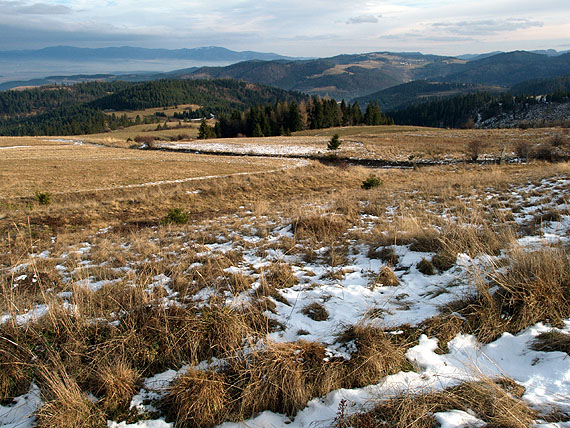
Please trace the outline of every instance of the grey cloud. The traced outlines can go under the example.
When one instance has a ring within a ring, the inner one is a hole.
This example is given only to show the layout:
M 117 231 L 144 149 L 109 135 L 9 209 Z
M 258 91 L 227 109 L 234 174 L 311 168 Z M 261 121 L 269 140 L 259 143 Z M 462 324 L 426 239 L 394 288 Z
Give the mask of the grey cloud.
M 137 42 L 147 42 L 156 38 L 155 36 L 135 34 L 127 34 L 115 32 L 104 33 L 100 33 L 88 31 L 64 31 L 47 28 L 15 27 L 10 25 L 0 24 L 0 50 L 23 49 L 34 49 L 40 47 L 63 44 L 65 45 L 84 46 L 94 47 L 100 44 L 104 46 L 115 45 Z
M 489 20 L 467 21 L 463 21 L 451 23 L 446 23 L 440 22 L 432 24 L 432 28 L 440 29 L 454 34 L 471 35 L 485 35 L 534 27 L 542 27 L 545 23 L 538 21 L 533 21 L 526 19 L 507 19 L 505 20 Z
M 379 18 L 381 18 L 381 15 L 359 15 L 361 16 L 352 17 L 348 19 L 346 23 L 349 24 L 358 24 L 371 23 L 375 23 L 379 22 Z
M 64 5 L 53 5 L 46 3 L 23 4 L 23 2 L 13 1 L 4 1 L 0 0 L 0 8 L 4 14 L 11 15 L 63 15 L 72 13 L 72 9 Z
M 17 12 L 24 14 L 49 15 L 60 15 L 72 13 L 72 9 L 64 5 L 51 5 L 44 3 L 37 3 L 30 5 L 17 8 Z
M 398 41 L 404 42 L 411 41 L 445 42 L 466 42 L 475 40 L 471 37 L 461 36 L 448 36 L 426 35 L 421 34 L 417 33 L 406 33 L 404 34 L 392 34 L 384 35 L 377 37 L 380 39 Z

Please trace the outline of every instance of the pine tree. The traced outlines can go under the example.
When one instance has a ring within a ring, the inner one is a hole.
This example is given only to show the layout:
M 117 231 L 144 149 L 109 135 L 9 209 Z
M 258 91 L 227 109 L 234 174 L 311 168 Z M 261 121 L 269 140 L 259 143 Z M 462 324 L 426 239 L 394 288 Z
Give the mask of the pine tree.
M 340 139 L 338 134 L 334 134 L 329 141 L 327 145 L 327 149 L 330 150 L 336 150 L 340 147 L 341 143 Z

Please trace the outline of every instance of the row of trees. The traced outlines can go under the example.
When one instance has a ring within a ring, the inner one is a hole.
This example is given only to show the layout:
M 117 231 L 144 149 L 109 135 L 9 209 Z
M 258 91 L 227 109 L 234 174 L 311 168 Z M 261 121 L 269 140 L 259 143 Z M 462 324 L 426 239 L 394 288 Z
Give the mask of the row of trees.
M 4 91 L 0 92 L 0 117 L 6 119 L 23 117 L 43 112 L 65 106 L 92 101 L 96 99 L 127 88 L 134 84 L 126 82 L 86 82 L 67 86 L 50 85 L 32 89 Z
M 542 101 L 535 96 L 519 95 L 514 95 L 510 93 L 503 93 L 499 95 L 491 95 L 485 91 L 471 94 L 459 95 L 453 97 L 438 99 L 414 105 L 389 113 L 394 119 L 395 123 L 402 125 L 410 125 L 434 127 L 447 127 L 452 128 L 471 127 L 476 123 L 505 113 L 514 114 L 526 112 L 533 105 Z M 562 90 L 558 90 L 552 94 L 547 94 L 544 98 L 550 102 L 570 102 L 569 94 Z
M 393 120 L 381 112 L 377 103 L 370 103 L 363 114 L 357 102 L 351 105 L 343 100 L 340 104 L 333 99 L 322 99 L 318 97 L 310 97 L 306 101 L 296 102 L 278 102 L 274 104 L 260 105 L 250 108 L 244 112 L 234 111 L 230 116 L 222 115 L 214 127 L 208 126 L 205 120 L 201 124 L 199 138 L 210 138 L 214 137 L 231 138 L 239 136 L 257 137 L 287 135 L 294 132 L 306 129 L 319 129 L 342 126 L 347 126 L 364 124 L 369 125 L 385 125 L 394 124 Z
M 77 135 L 99 133 L 120 128 L 134 125 L 136 122 L 124 115 L 106 114 L 97 109 L 87 108 L 83 105 L 73 105 L 24 119 L 13 119 L 0 122 L 0 135 L 13 136 L 69 135 Z

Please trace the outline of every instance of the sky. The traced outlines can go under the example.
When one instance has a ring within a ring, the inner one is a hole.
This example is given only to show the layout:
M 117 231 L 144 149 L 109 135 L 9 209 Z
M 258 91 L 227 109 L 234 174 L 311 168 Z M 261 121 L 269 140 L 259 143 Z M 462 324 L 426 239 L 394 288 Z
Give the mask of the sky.
M 191 48 L 205 46 L 221 46 L 234 50 L 251 50 L 300 57 L 324 57 L 344 53 L 359 53 L 377 51 L 414 51 L 443 55 L 504 51 L 545 49 L 570 50 L 570 0 L 484 0 L 472 1 L 450 0 L 355 0 L 344 2 L 317 0 L 214 0 L 30 0 L 0 0 L 0 50 L 33 49 L 57 45 L 67 45 L 84 47 L 131 46 L 154 48 Z

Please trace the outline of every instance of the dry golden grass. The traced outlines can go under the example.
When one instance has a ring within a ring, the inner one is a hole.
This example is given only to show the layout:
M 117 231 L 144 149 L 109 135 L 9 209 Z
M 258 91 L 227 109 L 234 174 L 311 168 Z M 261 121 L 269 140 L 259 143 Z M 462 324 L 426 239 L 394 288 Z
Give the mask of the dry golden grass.
M 395 286 L 399 285 L 399 280 L 390 267 L 386 266 L 383 266 L 374 280 L 373 286 Z
M 22 149 L 5 149 L 0 164 L 0 169 L 2 176 L 0 191 L 4 198 L 30 197 L 37 191 L 54 194 L 78 191 L 93 191 L 110 188 L 115 186 L 136 185 L 152 182 L 225 175 L 246 172 L 258 172 L 282 167 L 288 163 L 276 160 L 217 157 L 186 154 L 106 148 L 86 145 L 55 145 L 48 148 L 39 146 Z
M 477 296 L 449 305 L 448 311 L 456 311 L 465 318 L 461 331 L 475 334 L 482 343 L 489 343 L 505 332 L 516 333 L 538 322 L 548 322 L 555 326 L 562 326 L 562 321 L 570 316 L 570 264 L 567 250 L 562 248 L 545 248 L 530 252 L 515 246 L 504 263 L 499 266 L 488 266 L 485 273 L 478 272 L 478 291 Z M 497 288 L 493 293 L 489 292 L 492 287 Z
M 37 412 L 38 427 L 43 428 L 96 428 L 106 426 L 106 421 L 103 413 L 89 398 L 80 388 L 75 380 L 64 371 L 53 370 L 52 368 L 44 368 L 45 385 L 44 396 L 45 403 Z
M 101 404 L 106 408 L 116 412 L 119 409 L 128 409 L 131 400 L 136 391 L 137 386 L 140 376 L 138 372 L 130 367 L 129 363 L 123 360 L 116 360 L 96 368 L 96 382 L 98 385 L 97 394 L 103 397 Z
M 376 383 L 383 377 L 401 370 L 411 368 L 404 355 L 407 344 L 397 344 L 390 340 L 390 336 L 380 328 L 361 324 L 357 324 L 348 328 L 339 335 L 337 341 L 345 343 L 353 342 L 356 350 L 348 361 L 343 366 L 342 386 L 346 388 L 360 387 Z
M 170 418 L 175 422 L 175 427 L 212 427 L 224 421 L 228 414 L 231 398 L 228 385 L 224 376 L 215 372 L 190 369 L 176 378 L 162 404 Z
M 294 286 L 301 277 L 299 288 L 313 286 L 301 275 L 303 258 L 325 266 L 340 280 L 348 271 L 343 268 L 360 247 L 394 267 L 400 262 L 391 245 L 402 244 L 419 251 L 429 251 L 432 264 L 441 272 L 453 265 L 458 254 L 499 254 L 523 228 L 501 213 L 520 203 L 509 198 L 512 188 L 559 176 L 569 176 L 569 164 L 542 164 L 491 166 L 463 165 L 375 171 L 384 185 L 366 192 L 359 187 L 370 172 L 369 168 L 325 166 L 314 162 L 301 169 L 167 185 L 54 195 L 50 205 L 40 206 L 19 194 L 1 200 L 0 241 L 1 286 L 0 313 L 23 314 L 42 302 L 51 305 L 47 316 L 20 327 L 13 320 L 0 327 L 0 365 L 10 369 L 0 371 L 0 399 L 8 399 L 25 391 L 32 380 L 45 390 L 44 426 L 51 428 L 65 406 L 51 389 L 75 405 L 81 415 L 97 424 L 102 411 L 111 418 L 125 410 L 139 379 L 216 357 L 229 365 L 219 372 L 189 372 L 176 379 L 164 406 L 179 426 L 209 426 L 228 420 L 240 420 L 267 409 L 294 414 L 311 399 L 341 387 L 352 388 L 378 383 L 385 375 L 412 368 L 404 353 L 422 333 L 440 338 L 441 348 L 459 332 L 475 333 L 485 342 L 505 331 L 515 332 L 536 321 L 559 321 L 568 314 L 568 258 L 564 247 L 537 254 L 511 253 L 501 265 L 505 270 L 482 279 L 478 299 L 449 307 L 449 311 L 399 335 L 386 334 L 382 329 L 360 324 L 347 329 L 341 338 L 355 351 L 349 360 L 325 359 L 324 345 L 317 342 L 267 343 L 267 334 L 286 327 L 270 317 L 279 305 L 272 300 L 288 303 L 279 289 Z M 120 184 L 134 177 L 182 177 L 197 162 L 204 171 L 268 168 L 273 161 L 232 159 L 227 165 L 224 158 L 58 144 L 46 151 L 45 163 L 56 162 L 58 153 L 94 159 L 91 165 L 83 166 L 97 183 L 115 176 Z M 52 381 L 38 374 L 39 366 L 53 364 L 48 349 L 58 349 L 64 367 Z M 249 267 L 244 252 L 252 250 L 262 259 L 278 250 L 286 256 L 265 268 Z M 80 158 L 71 158 L 68 170 L 56 179 L 82 189 Z M 324 320 L 323 306 L 310 300 L 290 308 Z M 189 223 L 167 225 L 160 222 L 173 207 L 188 213 Z M 394 281 L 394 273 L 387 266 L 378 276 L 383 285 Z M 291 224 L 294 235 L 275 238 L 275 230 Z M 167 275 L 171 282 L 149 288 L 157 275 Z M 250 307 L 228 304 L 239 292 Z M 482 392 L 502 403 L 502 396 L 486 385 Z M 95 291 L 85 285 L 98 280 L 113 280 Z M 83 400 L 89 392 L 100 400 L 95 409 Z M 54 272 L 59 264 L 69 273 L 70 283 Z M 106 161 L 102 157 L 123 152 L 128 158 Z M 16 172 L 26 160 L 14 158 L 10 170 Z M 479 397 L 476 392 L 452 391 L 459 397 Z M 38 167 L 44 148 L 32 148 Z M 177 293 L 175 305 L 164 302 L 170 291 Z M 561 213 L 540 215 L 543 222 L 565 215 Z M 208 289 L 208 298 L 194 300 L 197 291 Z M 501 291 L 491 298 L 487 290 L 497 284 Z M 216 251 L 216 244 L 231 245 L 232 251 Z M 29 256 L 49 249 L 47 258 Z M 508 323 L 499 316 L 506 310 L 511 316 Z M 38 281 L 17 280 L 24 273 Z M 496 192 L 489 202 L 477 198 Z M 31 182 L 42 184 L 40 171 Z M 243 274 L 227 269 L 245 266 Z M 467 398 L 452 402 L 461 407 Z M 22 264 L 16 273 L 7 270 Z M 442 218 L 442 211 L 455 218 Z M 315 252 L 326 245 L 329 251 Z M 249 290 L 259 280 L 257 290 Z
M 553 330 L 548 332 L 542 333 L 537 336 L 531 348 L 538 351 L 550 352 L 555 351 L 564 352 L 570 355 L 570 334 L 559 332 Z
M 492 130 L 452 130 L 428 128 L 405 126 L 364 126 L 360 127 L 333 128 L 320 130 L 309 130 L 295 133 L 294 137 L 317 138 L 324 139 L 329 138 L 334 134 L 338 134 L 343 142 L 341 154 L 352 155 L 366 153 L 365 157 L 395 160 L 421 160 L 450 158 L 466 160 L 471 156 L 467 154 L 470 141 L 481 140 L 486 142 L 486 148 L 480 152 L 499 158 L 504 146 L 508 156 L 514 156 L 521 142 L 527 142 L 533 147 L 538 147 L 539 143 L 549 141 L 553 136 L 561 133 L 560 128 Z M 355 141 L 363 144 L 359 146 L 351 145 Z
M 336 388 L 335 376 L 330 374 L 328 368 L 323 360 L 326 356 L 324 347 L 317 343 L 300 341 L 295 343 L 270 343 L 265 349 L 252 353 L 247 359 L 242 367 L 237 369 L 240 378 L 246 380 L 241 396 L 240 414 L 246 418 L 266 409 L 292 415 L 304 407 L 310 399 Z
M 369 412 L 350 416 L 341 415 L 337 420 L 339 428 L 346 428 L 350 426 L 356 428 L 366 428 L 380 426 L 387 426 L 395 428 L 407 428 L 411 427 L 426 428 L 436 428 L 438 425 L 433 414 L 439 412 L 443 412 L 455 409 L 473 413 L 490 427 L 517 428 L 528 428 L 537 416 L 536 412 L 530 409 L 521 399 L 525 389 L 510 379 L 483 379 L 477 381 L 467 382 L 440 392 L 404 395 L 386 400 L 382 402 Z
M 74 143 L 70 141 L 57 141 L 60 139 L 57 137 L 12 137 L 0 136 L 0 148 L 2 155 L 9 150 L 14 150 L 17 148 L 37 146 L 48 147 L 58 146 L 65 145 L 71 145 Z M 75 139 L 72 137 L 64 137 L 70 140 Z

